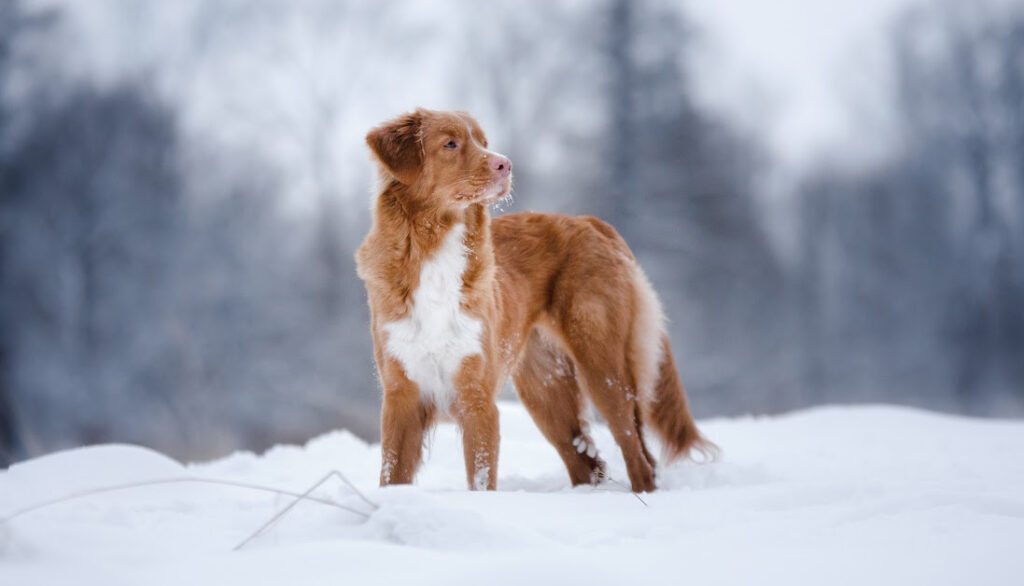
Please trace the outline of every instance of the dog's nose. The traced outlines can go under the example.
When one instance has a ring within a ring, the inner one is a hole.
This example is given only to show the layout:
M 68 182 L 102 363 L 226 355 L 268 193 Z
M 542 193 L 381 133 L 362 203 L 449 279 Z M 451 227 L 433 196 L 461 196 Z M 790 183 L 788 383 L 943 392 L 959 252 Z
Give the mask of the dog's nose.
M 494 155 L 491 161 L 491 166 L 492 170 L 501 176 L 506 176 L 510 174 L 512 166 L 511 162 L 507 157 L 500 155 Z

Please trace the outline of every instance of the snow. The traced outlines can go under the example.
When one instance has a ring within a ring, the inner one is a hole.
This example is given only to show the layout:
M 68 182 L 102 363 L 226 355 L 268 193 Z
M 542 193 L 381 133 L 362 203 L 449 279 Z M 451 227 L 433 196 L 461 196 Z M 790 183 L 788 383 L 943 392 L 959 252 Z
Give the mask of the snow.
M 721 419 L 701 422 L 704 430 L 724 451 L 715 463 L 681 462 L 659 472 L 660 491 L 637 498 L 617 483 L 571 489 L 560 461 L 518 404 L 500 405 L 503 438 L 497 493 L 466 491 L 460 438 L 452 425 L 442 425 L 434 434 L 417 486 L 376 488 L 380 450 L 341 430 L 318 438 L 303 446 L 279 446 L 262 455 L 239 453 L 215 462 L 184 465 L 145 448 L 111 445 L 74 449 L 18 464 L 0 475 L 0 515 L 85 489 L 164 478 L 203 477 L 305 491 L 332 470 L 340 470 L 378 506 L 375 511 L 334 478 L 313 494 L 368 513 L 370 518 L 306 501 L 238 552 L 231 550 L 293 500 L 240 488 L 193 483 L 150 486 L 90 496 L 30 512 L 0 526 L 0 584 L 26 586 L 41 584 L 221 584 L 349 584 L 414 582 L 418 584 L 628 583 L 763 584 L 1012 584 L 1024 573 L 1024 422 L 975 420 L 893 407 L 828 407 L 772 418 Z M 591 431 L 614 479 L 625 482 L 624 465 L 605 426 L 594 424 Z

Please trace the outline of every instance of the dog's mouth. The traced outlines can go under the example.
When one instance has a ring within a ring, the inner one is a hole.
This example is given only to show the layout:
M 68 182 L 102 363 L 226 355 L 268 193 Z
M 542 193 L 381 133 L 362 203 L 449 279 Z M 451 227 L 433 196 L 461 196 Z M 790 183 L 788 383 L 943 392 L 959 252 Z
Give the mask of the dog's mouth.
M 480 202 L 489 205 L 494 204 L 510 198 L 511 196 L 511 189 L 509 185 L 507 185 L 491 195 L 485 196 Z
M 486 205 L 490 205 L 510 199 L 512 188 L 511 176 L 506 176 L 495 181 L 480 191 L 474 194 L 458 193 L 454 194 L 454 199 L 458 202 L 467 205 L 478 203 Z
M 512 185 L 511 176 L 507 176 L 498 180 L 481 195 L 480 201 L 486 205 L 490 205 L 510 197 Z

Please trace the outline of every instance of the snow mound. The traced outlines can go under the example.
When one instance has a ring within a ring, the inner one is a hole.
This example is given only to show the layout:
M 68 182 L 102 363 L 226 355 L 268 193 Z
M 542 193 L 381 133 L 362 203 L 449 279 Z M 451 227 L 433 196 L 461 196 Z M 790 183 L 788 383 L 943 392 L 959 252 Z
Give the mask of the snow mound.
M 453 426 L 443 425 L 434 433 L 417 486 L 376 488 L 380 449 L 342 431 L 316 438 L 304 446 L 280 446 L 261 455 L 238 453 L 214 462 L 183 465 L 151 450 L 121 445 L 74 449 L 21 463 L 0 474 L 0 517 L 67 495 L 131 483 L 150 483 L 166 479 L 205 478 L 304 492 L 335 469 L 345 474 L 376 506 L 371 506 L 333 476 L 311 494 L 348 509 L 304 501 L 238 551 L 231 550 L 292 502 L 294 498 L 237 486 L 187 482 L 156 484 L 94 494 L 26 512 L 0 525 L 0 584 L 150 584 L 216 583 L 221 585 L 379 583 L 414 580 L 416 584 L 643 583 L 747 584 L 751 583 L 822 584 L 1011 584 L 1024 572 L 1024 457 L 1024 422 L 967 419 L 885 406 L 820 408 L 781 417 L 707 420 L 701 428 L 724 449 L 722 459 L 712 463 L 683 462 L 659 470 L 660 491 L 637 498 L 625 489 L 625 468 L 607 428 L 595 424 L 593 434 L 614 481 L 598 487 L 571 488 L 559 459 L 518 404 L 501 404 L 502 450 L 497 493 L 467 492 L 459 436 Z

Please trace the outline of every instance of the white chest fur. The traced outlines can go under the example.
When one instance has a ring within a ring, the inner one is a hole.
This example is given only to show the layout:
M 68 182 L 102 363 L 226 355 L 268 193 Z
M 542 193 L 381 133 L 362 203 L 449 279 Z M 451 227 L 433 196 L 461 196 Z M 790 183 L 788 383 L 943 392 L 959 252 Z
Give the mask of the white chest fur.
M 411 311 L 405 318 L 383 325 L 387 334 L 386 351 L 401 363 L 408 378 L 419 386 L 421 397 L 445 411 L 450 407 L 454 394 L 453 379 L 465 357 L 481 353 L 480 337 L 483 323 L 461 310 L 463 275 L 467 262 L 467 251 L 463 242 L 466 229 L 464 224 L 455 224 L 445 237 L 441 246 L 421 268 L 418 287 L 413 294 Z

